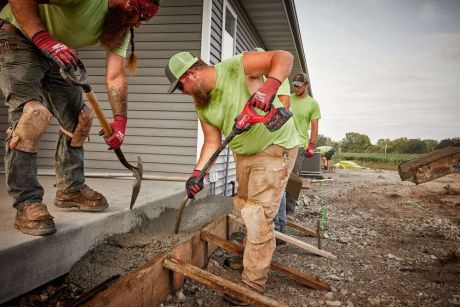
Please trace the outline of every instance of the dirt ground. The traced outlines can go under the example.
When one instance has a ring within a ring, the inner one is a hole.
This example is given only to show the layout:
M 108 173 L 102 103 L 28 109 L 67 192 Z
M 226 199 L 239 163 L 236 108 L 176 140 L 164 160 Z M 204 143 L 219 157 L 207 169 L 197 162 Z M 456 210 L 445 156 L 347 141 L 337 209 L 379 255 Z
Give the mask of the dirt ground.
M 322 217 L 325 237 L 322 241 L 322 248 L 336 255 L 339 259 L 331 260 L 313 255 L 291 245 L 278 245 L 274 258 L 279 262 L 320 278 L 331 285 L 330 292 L 313 290 L 271 270 L 265 295 L 291 306 L 460 306 L 460 174 L 454 174 L 417 186 L 413 183 L 401 182 L 396 171 L 362 170 L 339 170 L 333 174 L 326 174 L 332 181 L 311 184 L 310 188 L 302 191 L 295 213 L 291 215 L 298 223 L 311 228 L 316 228 L 317 220 Z M 158 233 L 155 237 L 147 236 L 141 232 L 116 236 L 86 255 L 72 270 L 68 276 L 16 300 L 11 306 L 65 306 L 81 294 L 82 288 L 90 287 L 115 274 L 123 274 L 139 265 L 140 258 L 146 260 L 156 252 L 167 250 L 175 241 L 162 236 L 158 228 L 164 226 L 147 226 L 147 231 Z M 229 306 L 219 293 L 188 279 L 182 291 L 168 297 L 163 306 Z M 224 268 L 223 263 L 228 254 L 220 249 L 213 253 L 207 270 L 238 283 L 240 271 Z M 290 229 L 289 235 L 316 245 L 317 240 Z M 199 210 L 188 219 L 191 225 L 202 216 L 207 209 Z M 114 250 L 120 252 L 119 256 L 114 256 Z M 152 255 L 145 253 L 146 246 Z M 134 253 L 126 254 L 126 249 Z
M 317 276 L 331 284 L 331 292 L 312 290 L 275 272 L 270 271 L 266 295 L 290 306 L 460 306 L 460 174 L 453 174 L 418 186 L 408 182 L 401 182 L 396 171 L 362 170 L 351 171 L 340 170 L 326 176 L 333 178 L 333 182 L 315 183 L 308 189 L 303 190 L 293 217 L 299 223 L 314 229 L 322 208 L 327 218 L 325 235 L 326 239 L 322 240 L 322 248 L 335 254 L 339 259 L 332 260 L 312 255 L 294 246 L 286 245 L 278 246 L 273 258 L 282 263 Z M 219 293 L 189 280 L 181 293 L 169 297 L 163 306 L 228 306 Z M 239 280 L 240 272 L 224 268 L 223 261 L 228 254 L 218 249 L 212 256 L 207 270 L 236 282 Z M 291 228 L 290 235 L 316 245 L 316 239 L 306 237 Z

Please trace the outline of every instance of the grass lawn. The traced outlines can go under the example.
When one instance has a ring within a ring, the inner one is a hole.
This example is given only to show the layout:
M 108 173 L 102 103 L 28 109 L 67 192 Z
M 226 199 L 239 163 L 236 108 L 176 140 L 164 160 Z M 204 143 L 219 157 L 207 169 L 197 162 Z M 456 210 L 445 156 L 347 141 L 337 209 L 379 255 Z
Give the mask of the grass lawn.
M 353 161 L 361 166 L 370 168 L 379 169 L 385 169 L 396 170 L 399 164 L 418 157 L 418 154 L 394 154 L 372 153 L 337 153 L 331 158 L 334 164 L 339 161 L 344 160 Z

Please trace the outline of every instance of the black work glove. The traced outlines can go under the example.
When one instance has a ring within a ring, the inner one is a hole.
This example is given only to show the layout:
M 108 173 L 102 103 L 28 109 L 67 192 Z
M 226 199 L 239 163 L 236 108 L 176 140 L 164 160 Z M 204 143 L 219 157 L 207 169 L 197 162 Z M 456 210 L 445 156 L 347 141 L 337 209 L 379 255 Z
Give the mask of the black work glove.
M 204 178 L 199 178 L 201 171 L 195 169 L 192 174 L 190 178 L 187 181 L 185 187 L 189 198 L 194 199 L 195 195 L 199 192 L 204 188 Z

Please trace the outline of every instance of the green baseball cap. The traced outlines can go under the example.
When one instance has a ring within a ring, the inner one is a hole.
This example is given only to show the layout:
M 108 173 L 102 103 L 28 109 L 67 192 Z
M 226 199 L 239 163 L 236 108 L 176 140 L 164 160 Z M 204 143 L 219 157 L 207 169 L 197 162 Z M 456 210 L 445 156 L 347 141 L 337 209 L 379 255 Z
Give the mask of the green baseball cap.
M 165 68 L 165 74 L 171 84 L 168 91 L 168 95 L 174 92 L 177 87 L 179 80 L 184 73 L 200 59 L 196 57 L 189 52 L 179 52 L 171 57 L 168 62 Z

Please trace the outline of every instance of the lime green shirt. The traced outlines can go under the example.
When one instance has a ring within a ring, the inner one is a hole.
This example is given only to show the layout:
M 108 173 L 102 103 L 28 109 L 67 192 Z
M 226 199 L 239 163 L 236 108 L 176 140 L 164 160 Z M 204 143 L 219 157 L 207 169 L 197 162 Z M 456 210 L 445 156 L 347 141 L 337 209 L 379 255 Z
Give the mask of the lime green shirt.
M 320 152 L 322 154 L 324 154 L 328 152 L 334 148 L 330 146 L 320 146 L 315 149 Z
M 280 87 L 277 92 L 277 95 L 280 96 L 290 96 L 291 94 L 290 88 L 290 84 L 288 79 L 285 79 L 282 83 Z
M 46 28 L 54 38 L 75 49 L 93 45 L 99 41 L 103 25 L 108 9 L 108 0 L 51 0 L 49 4 L 39 4 L 39 10 L 40 16 Z M 6 5 L 0 13 L 0 18 L 8 21 L 22 31 L 22 29 L 12 13 L 10 5 Z M 130 35 L 128 31 L 123 42 L 119 47 L 111 49 L 110 51 L 125 58 L 126 56 Z
M 243 67 L 242 53 L 215 65 L 217 76 L 216 86 L 211 93 L 211 98 L 209 104 L 203 108 L 197 109 L 198 118 L 203 121 L 219 129 L 226 137 L 230 134 L 234 123 L 234 119 L 240 114 L 246 102 L 251 96 L 247 88 L 246 79 Z M 256 124 L 249 130 L 237 136 L 230 142 L 229 146 L 234 153 L 240 155 L 252 155 L 262 151 L 272 144 L 279 145 L 287 149 L 298 146 L 298 139 L 291 136 L 296 134 L 293 120 L 289 119 L 278 131 L 271 132 L 266 128 L 264 124 Z M 281 103 L 277 97 L 274 101 L 274 107 L 282 107 Z M 265 114 L 261 111 L 256 109 L 261 114 Z
M 299 136 L 300 142 L 298 146 L 306 147 L 309 141 L 309 136 L 308 132 L 310 125 L 310 121 L 321 118 L 320 108 L 318 103 L 309 95 L 303 98 L 299 97 L 294 92 L 291 96 L 290 105 L 290 109 L 293 114 L 294 123 L 297 130 Z

